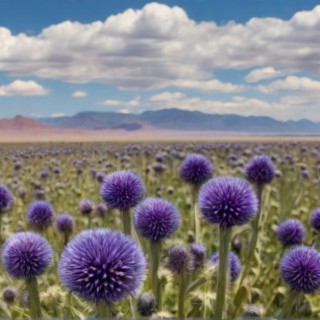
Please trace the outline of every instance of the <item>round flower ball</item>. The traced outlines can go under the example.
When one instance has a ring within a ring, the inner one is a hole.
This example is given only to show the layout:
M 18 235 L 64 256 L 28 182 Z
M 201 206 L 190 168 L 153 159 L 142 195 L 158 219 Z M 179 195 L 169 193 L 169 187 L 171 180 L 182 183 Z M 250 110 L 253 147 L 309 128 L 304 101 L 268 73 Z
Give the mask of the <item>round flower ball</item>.
M 51 247 L 46 239 L 40 235 L 32 232 L 21 232 L 14 234 L 4 243 L 2 256 L 3 264 L 7 272 L 14 278 L 24 278 L 31 279 L 43 274 L 50 264 L 53 255 Z
M 26 216 L 28 223 L 35 228 L 40 231 L 45 229 L 51 225 L 52 225 L 54 217 L 54 210 L 52 206 L 49 202 L 39 200 L 41 201 L 34 201 L 29 207 Z
M 11 192 L 5 185 L 1 184 L 0 185 L 0 213 L 1 213 L 11 208 L 11 207 L 13 203 L 13 196 Z
M 80 212 L 84 215 L 90 215 L 94 208 L 94 206 L 93 202 L 89 199 L 83 199 L 85 200 L 81 200 L 79 204 L 79 208 Z
M 230 252 L 229 255 L 229 261 L 230 279 L 231 283 L 235 282 L 239 276 L 241 272 L 242 266 L 239 258 L 234 252 Z M 217 253 L 211 256 L 209 260 L 210 260 L 211 263 L 216 264 L 218 263 L 219 259 L 219 254 Z
M 158 242 L 169 238 L 180 225 L 180 216 L 178 211 L 176 207 L 172 204 L 165 200 L 157 198 L 148 198 L 145 200 L 136 207 L 134 217 L 134 222 L 136 230 L 145 238 L 152 242 Z
M 168 258 L 167 265 L 168 269 L 172 272 L 177 274 L 181 274 L 185 272 L 188 272 L 192 270 L 194 266 L 194 258 L 192 254 L 188 248 L 182 245 L 175 245 L 168 250 L 168 253 L 167 258 Z
M 320 208 L 315 209 L 312 213 L 311 218 L 311 223 L 312 229 L 313 227 L 316 231 L 320 231 Z
M 298 292 L 308 293 L 312 293 L 319 289 L 320 285 L 320 255 L 316 249 L 303 246 L 295 247 L 286 253 L 281 260 L 280 265 L 280 272 L 281 276 L 287 285 L 289 285 L 293 289 Z
M 132 171 L 128 170 L 124 170 L 115 172 L 106 176 L 102 184 L 100 192 L 103 199 L 105 201 L 109 208 L 118 209 L 124 211 L 136 206 L 143 198 L 145 193 L 145 187 L 142 180 L 137 174 Z
M 132 238 L 126 236 L 122 233 L 108 229 L 90 229 L 82 232 L 70 241 L 62 254 L 59 264 L 59 276 L 64 286 L 74 293 L 87 300 L 97 302 L 101 301 L 108 302 L 114 302 L 120 300 L 140 288 L 144 279 L 146 271 L 146 260 L 140 248 Z
M 74 220 L 72 216 L 70 214 L 66 213 L 61 213 L 63 214 L 58 215 L 56 219 L 56 226 L 58 231 L 64 234 L 69 234 L 73 232 L 74 230 Z
M 279 226 L 276 233 L 279 240 L 285 247 L 297 245 L 303 244 L 302 243 L 305 237 L 306 233 L 305 229 L 303 225 L 299 220 L 295 219 L 287 219 L 279 225 Z
M 195 269 L 200 267 L 203 266 L 206 254 L 206 250 L 203 244 L 201 243 L 192 243 L 189 247 L 190 251 L 194 258 L 194 267 Z
M 203 185 L 200 190 L 198 200 L 200 210 L 205 220 L 212 224 L 218 224 L 222 227 L 228 228 L 237 225 L 242 225 L 246 223 L 255 216 L 258 208 L 258 202 L 257 197 L 250 184 L 246 180 L 235 177 L 218 177 L 210 180 Z
M 187 156 L 180 166 L 180 177 L 187 183 L 194 185 L 201 185 L 211 177 L 213 173 L 213 167 L 211 161 L 206 157 L 200 154 L 193 153 Z
M 270 157 L 266 155 L 258 155 L 260 156 L 256 156 L 250 161 L 248 163 L 245 167 L 245 176 L 250 182 L 258 185 L 262 185 L 270 183 L 273 179 L 275 175 L 276 171 L 276 170 Z

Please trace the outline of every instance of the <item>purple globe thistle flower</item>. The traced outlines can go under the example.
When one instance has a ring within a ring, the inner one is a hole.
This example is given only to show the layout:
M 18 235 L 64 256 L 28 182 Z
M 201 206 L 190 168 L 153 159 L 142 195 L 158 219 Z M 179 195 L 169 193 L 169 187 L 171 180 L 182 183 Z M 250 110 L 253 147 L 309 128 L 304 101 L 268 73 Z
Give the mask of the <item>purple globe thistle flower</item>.
M 14 170 L 17 171 L 21 169 L 22 165 L 20 161 L 15 161 L 14 164 Z
M 40 173 L 40 177 L 43 179 L 47 178 L 49 176 L 49 172 L 48 168 L 43 168 L 45 169 L 42 169 Z
M 123 210 L 127 210 L 132 207 L 134 207 L 143 199 L 145 192 L 145 187 L 141 179 L 138 175 L 128 169 L 123 171 L 118 171 L 108 175 L 105 179 L 101 187 L 101 195 L 103 199 L 107 204 L 109 208 Z
M 11 208 L 11 207 L 13 203 L 13 196 L 11 192 L 5 185 L 1 184 L 0 185 L 0 214 L 5 211 Z
M 168 250 L 168 257 L 167 266 L 170 271 L 177 274 L 180 274 L 191 271 L 194 267 L 194 258 L 189 249 L 186 247 L 182 245 L 175 245 Z
M 43 230 L 52 225 L 54 217 L 54 210 L 52 206 L 49 202 L 45 201 L 34 201 L 29 207 L 26 216 L 28 223 L 32 226 L 39 230 Z
M 315 209 L 312 213 L 311 218 L 311 225 L 316 231 L 320 231 L 320 208 Z
M 107 206 L 105 204 L 101 203 L 96 206 L 96 211 L 99 216 L 104 216 L 108 210 Z
M 8 287 L 4 289 L 2 295 L 3 299 L 6 303 L 11 304 L 13 303 L 17 295 L 17 293 L 16 289 L 11 287 Z
M 79 208 L 80 212 L 84 215 L 90 215 L 94 208 L 94 206 L 93 202 L 89 199 L 83 199 L 85 200 L 81 200 L 79 204 Z
M 237 225 L 242 225 L 246 223 L 255 215 L 258 208 L 258 203 L 257 196 L 248 182 L 240 178 L 232 177 L 218 177 L 210 180 L 203 185 L 200 190 L 198 199 L 199 203 L 199 207 L 204 217 L 209 223 L 218 224 L 222 227 L 228 228 Z
M 44 200 L 45 198 L 45 194 L 44 190 L 40 189 L 37 189 L 35 192 L 35 198 L 38 200 Z
M 242 266 L 238 256 L 233 252 L 230 252 L 229 255 L 229 263 L 230 275 L 230 279 L 231 283 L 235 282 L 239 276 L 241 272 Z M 219 260 L 219 254 L 217 253 L 211 256 L 209 260 L 214 264 L 217 264 Z
M 199 185 L 203 183 L 208 180 L 212 176 L 213 172 L 213 167 L 210 160 L 206 157 L 200 154 L 195 154 L 195 153 L 187 156 L 180 166 L 180 177 L 187 183 L 194 185 Z
M 96 178 L 99 183 L 102 183 L 105 177 L 105 174 L 104 173 L 99 171 L 99 172 L 96 173 Z
M 150 317 L 155 312 L 156 308 L 156 300 L 154 294 L 150 292 L 143 292 L 139 297 L 137 301 L 137 310 L 140 316 L 145 317 Z
M 293 289 L 298 292 L 308 293 L 312 293 L 320 288 L 320 255 L 316 249 L 303 246 L 299 247 L 295 247 L 289 251 L 285 253 L 283 257 L 280 262 L 280 273 L 283 280 Z
M 305 229 L 303 225 L 299 220 L 295 219 L 288 219 L 286 220 L 280 224 L 277 230 L 277 236 L 280 242 L 286 247 L 291 246 L 303 244 L 302 243 L 305 237 L 306 233 Z
M 20 233 L 13 234 L 4 244 L 2 256 L 3 263 L 6 270 L 13 278 L 24 278 L 31 279 L 43 274 L 49 265 L 53 255 L 52 250 L 47 240 L 38 234 L 31 232 L 18 232 Z
M 59 175 L 61 172 L 59 167 L 55 167 L 53 171 L 54 174 Z
M 166 167 L 163 163 L 157 162 L 155 162 L 152 166 L 153 169 L 155 173 L 159 174 L 163 173 L 166 169 Z
M 59 275 L 63 284 L 72 292 L 87 300 L 97 302 L 101 301 L 110 302 L 114 302 L 120 300 L 130 294 L 134 293 L 141 285 L 144 279 L 146 270 L 146 260 L 141 250 L 132 238 L 128 237 L 121 233 L 107 229 L 90 229 L 82 232 L 69 242 L 61 257 L 59 265 Z
M 192 255 L 193 255 L 194 261 L 194 268 L 196 269 L 202 266 L 203 266 L 205 259 L 206 254 L 204 245 L 200 243 L 192 243 L 189 248 Z
M 270 183 L 273 179 L 275 175 L 276 170 L 271 159 L 266 155 L 258 155 L 260 156 L 255 156 L 245 167 L 245 175 L 247 179 L 248 180 L 252 183 L 259 185 L 262 185 Z
M 66 213 L 61 213 L 63 214 L 59 214 L 56 219 L 56 226 L 58 231 L 64 234 L 69 234 L 73 232 L 74 230 L 74 225 L 75 225 L 73 217 L 70 214 Z
M 152 242 L 158 242 L 169 238 L 180 225 L 180 216 L 178 211 L 176 207 L 172 204 L 165 200 L 156 198 L 147 198 L 139 205 L 135 208 L 134 223 L 135 227 L 140 234 L 147 239 Z

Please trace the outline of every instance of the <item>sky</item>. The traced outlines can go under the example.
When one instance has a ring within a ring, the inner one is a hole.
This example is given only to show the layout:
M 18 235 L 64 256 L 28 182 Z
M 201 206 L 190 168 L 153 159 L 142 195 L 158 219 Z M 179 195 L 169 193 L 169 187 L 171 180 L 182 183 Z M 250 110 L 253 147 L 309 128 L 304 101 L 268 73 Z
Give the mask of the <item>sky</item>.
M 304 0 L 188 0 L 153 2 L 138 0 L 0 0 L 0 118 L 11 118 L 18 114 L 30 117 L 56 117 L 75 114 L 82 111 L 108 111 L 140 113 L 146 110 L 173 108 L 210 113 L 268 116 L 281 120 L 309 119 L 320 122 L 320 1 Z

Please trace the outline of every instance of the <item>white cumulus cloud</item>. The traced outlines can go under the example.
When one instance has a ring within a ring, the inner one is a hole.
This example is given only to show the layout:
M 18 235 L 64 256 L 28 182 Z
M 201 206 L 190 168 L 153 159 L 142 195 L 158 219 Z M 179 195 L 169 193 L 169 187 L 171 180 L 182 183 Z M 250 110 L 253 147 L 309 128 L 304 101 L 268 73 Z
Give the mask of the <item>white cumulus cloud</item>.
M 75 91 L 72 96 L 74 97 L 81 98 L 86 97 L 88 95 L 87 92 L 83 91 Z
M 0 96 L 41 96 L 46 95 L 50 92 L 49 91 L 35 81 L 30 81 L 16 80 L 6 85 L 0 85 Z
M 261 92 L 270 93 L 271 93 L 279 91 L 320 91 L 320 81 L 311 79 L 312 78 L 305 77 L 289 76 L 282 80 L 278 80 L 274 81 L 267 85 L 262 85 L 258 86 L 258 88 Z
M 36 35 L 12 34 L 8 28 L 0 27 L 0 70 L 13 75 L 19 74 L 36 76 L 42 78 L 60 79 L 75 83 L 97 82 L 111 84 L 122 89 L 158 89 L 172 86 L 203 91 L 240 92 L 243 88 L 231 83 L 221 83 L 213 77 L 217 69 L 249 69 L 253 68 L 265 70 L 248 76 L 249 82 L 274 74 L 279 70 L 285 74 L 308 71 L 319 77 L 320 73 L 319 59 L 320 55 L 319 37 L 320 21 L 320 5 L 309 11 L 298 12 L 288 20 L 276 18 L 253 18 L 245 23 L 229 22 L 220 26 L 213 22 L 194 22 L 182 8 L 153 2 L 137 10 L 129 9 L 119 14 L 110 16 L 104 21 L 96 21 L 85 23 L 66 21 L 49 26 Z
M 265 68 L 261 68 L 252 70 L 245 78 L 246 81 L 250 83 L 252 83 L 257 82 L 262 80 L 276 78 L 282 76 L 282 72 L 278 70 L 276 70 L 272 67 L 267 67 Z

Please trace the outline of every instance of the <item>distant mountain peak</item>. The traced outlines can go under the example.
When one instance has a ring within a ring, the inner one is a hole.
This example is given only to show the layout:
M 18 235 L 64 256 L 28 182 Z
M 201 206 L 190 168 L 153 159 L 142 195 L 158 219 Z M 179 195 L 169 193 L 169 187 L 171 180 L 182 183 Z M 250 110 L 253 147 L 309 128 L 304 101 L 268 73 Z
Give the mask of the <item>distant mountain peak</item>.
M 0 129 L 11 129 L 15 130 L 28 129 L 43 129 L 47 128 L 47 125 L 45 125 L 37 121 L 20 115 L 16 115 L 13 119 L 0 119 Z
M 242 116 L 234 114 L 208 114 L 198 111 L 190 111 L 172 108 L 152 111 L 146 111 L 140 114 L 127 114 L 116 112 L 106 112 L 84 111 L 72 116 L 65 116 L 57 118 L 53 118 L 31 119 L 18 115 L 12 119 L 6 119 L 0 120 L 0 129 L 33 129 L 51 127 L 95 130 L 114 129 L 121 129 L 129 131 L 143 130 L 145 128 L 151 128 L 164 130 L 189 131 L 208 131 L 253 133 L 280 134 L 320 134 L 320 123 L 313 122 L 309 120 L 302 119 L 297 121 L 281 121 L 265 116 Z

